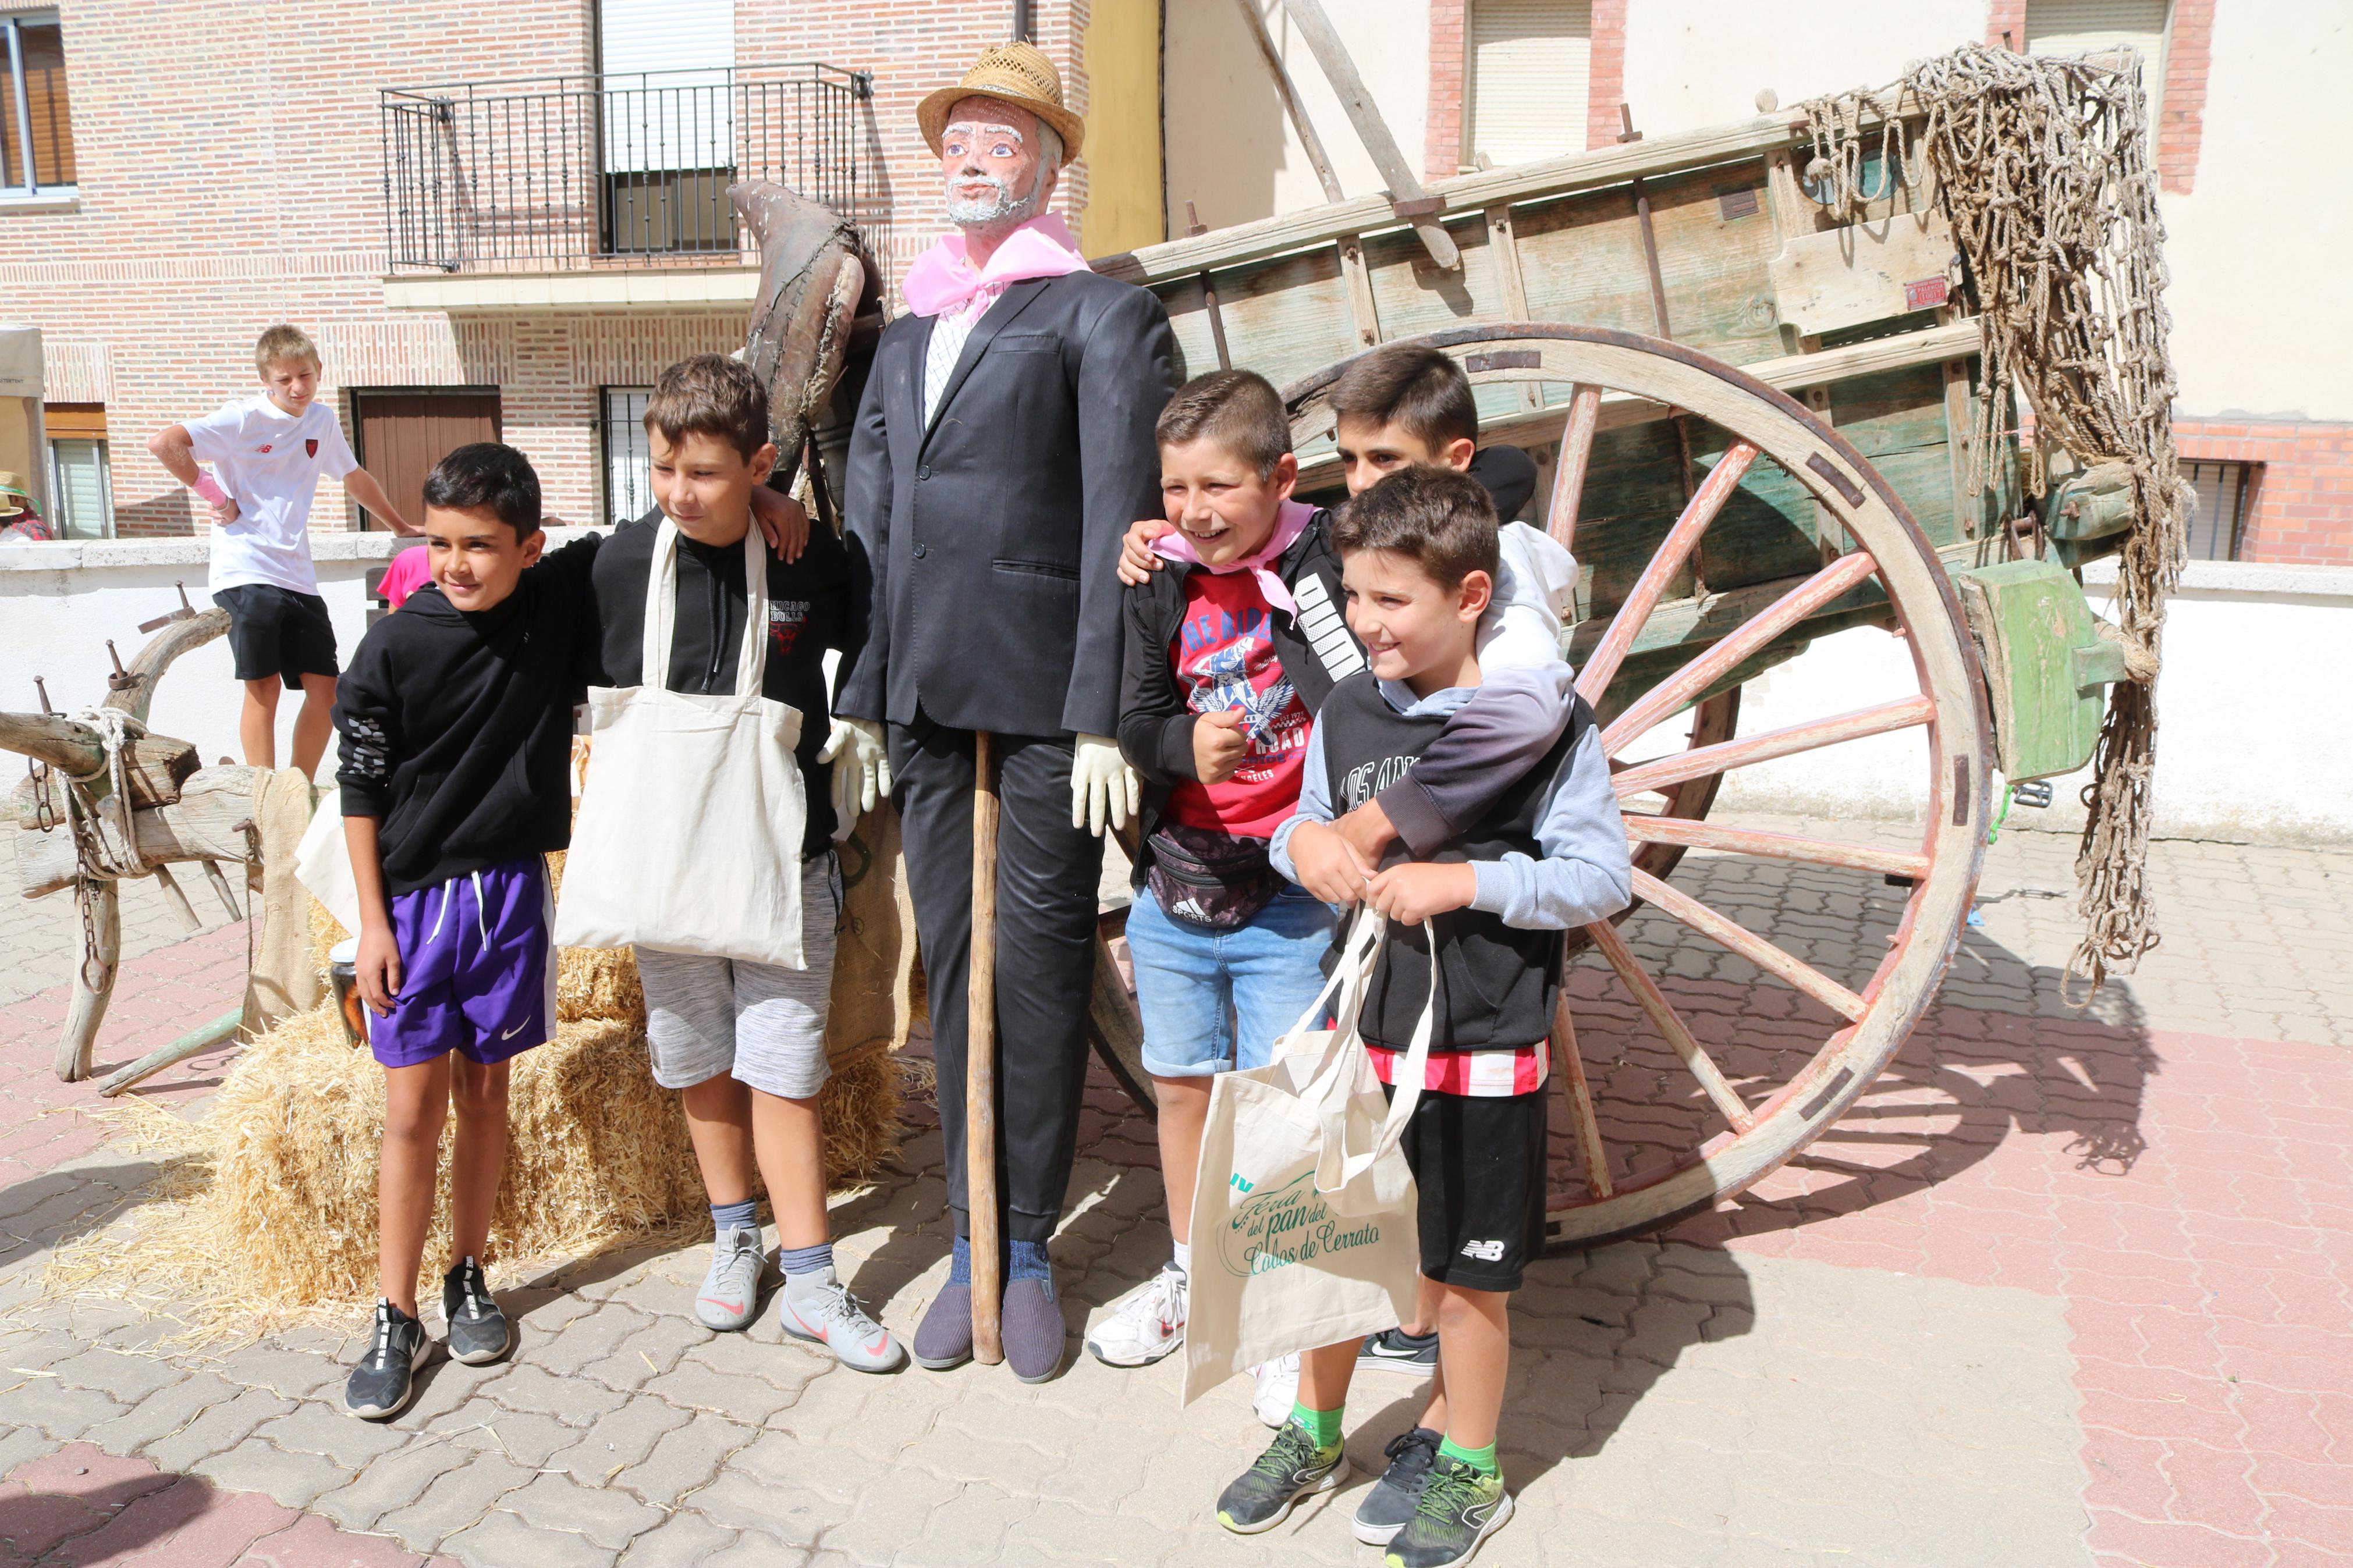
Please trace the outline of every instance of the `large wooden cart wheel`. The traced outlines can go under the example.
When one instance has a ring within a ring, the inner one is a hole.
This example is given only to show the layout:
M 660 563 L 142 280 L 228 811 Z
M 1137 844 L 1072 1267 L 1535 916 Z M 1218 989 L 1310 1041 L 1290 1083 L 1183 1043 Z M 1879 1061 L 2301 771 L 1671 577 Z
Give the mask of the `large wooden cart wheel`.
M 1554 1077 L 1567 1110 L 1549 1205 L 1554 1244 L 1577 1247 L 1656 1228 L 1742 1191 L 1808 1144 L 1861 1097 L 1900 1047 L 1929 1002 L 1960 936 L 1983 857 L 1990 739 L 1980 679 L 1956 596 L 1936 552 L 1885 481 L 1850 445 L 1801 404 L 1736 370 L 1675 344 L 1625 332 L 1563 325 L 1513 324 L 1456 330 L 1419 339 L 1461 359 L 1474 381 L 1551 384 L 1569 388 L 1548 529 L 1573 540 L 1585 469 L 1599 429 L 1673 411 L 1704 419 L 1730 439 L 1674 519 L 1615 518 L 1596 525 L 1656 540 L 1646 564 L 1595 632 L 1581 630 L 1578 689 L 1600 716 L 1635 865 L 1635 896 L 1678 923 L 1686 940 L 1731 952 L 1799 994 L 1797 1020 L 1814 1043 L 1793 1049 L 1787 1009 L 1759 1022 L 1755 1049 L 1736 1021 L 1721 1066 L 1676 1009 L 1673 980 L 1652 974 L 1609 921 L 1567 939 L 1580 963 L 1603 963 L 1639 1007 L 1660 1048 L 1631 1045 L 1612 1070 L 1596 1071 L 1579 1054 L 1567 995 L 1556 1023 Z M 1914 727 L 1926 729 L 1928 819 L 1916 850 L 1717 826 L 1703 820 L 1717 780 L 1736 769 Z M 1884 955 L 1869 976 L 1834 977 L 1672 884 L 1672 857 L 1689 847 L 1844 869 L 1875 890 L 1883 879 L 1909 879 L 1909 897 Z M 1745 665 L 1864 605 L 1909 645 L 1917 693 L 1736 738 L 1731 696 Z M 1771 464 L 1811 494 L 1824 521 L 1823 564 L 1785 582 L 1690 599 L 1685 574 L 1704 535 L 1744 480 Z M 1654 638 L 1641 679 L 1621 677 L 1662 605 L 1675 605 L 1694 630 L 1663 662 Z M 1301 442 L 1331 428 L 1322 396 L 1341 365 L 1287 390 Z

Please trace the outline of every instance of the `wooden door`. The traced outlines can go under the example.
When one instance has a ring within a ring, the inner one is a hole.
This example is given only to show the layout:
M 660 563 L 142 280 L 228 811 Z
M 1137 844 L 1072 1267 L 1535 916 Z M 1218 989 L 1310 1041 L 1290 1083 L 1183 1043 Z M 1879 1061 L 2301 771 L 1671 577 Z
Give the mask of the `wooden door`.
M 453 448 L 470 443 L 501 439 L 501 397 L 496 391 L 353 390 L 354 457 L 384 487 L 390 500 L 409 522 L 421 527 L 424 521 L 423 485 L 434 466 Z M 364 526 L 377 526 L 372 518 Z

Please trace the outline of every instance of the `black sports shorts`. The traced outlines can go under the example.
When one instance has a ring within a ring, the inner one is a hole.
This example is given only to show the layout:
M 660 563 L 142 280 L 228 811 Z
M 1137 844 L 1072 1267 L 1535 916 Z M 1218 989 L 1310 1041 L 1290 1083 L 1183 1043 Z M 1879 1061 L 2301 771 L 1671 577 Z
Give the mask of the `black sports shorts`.
M 1472 1289 L 1506 1292 L 1519 1289 L 1525 1265 L 1541 1256 L 1546 1237 L 1547 1154 L 1546 1116 L 1549 1084 L 1525 1095 L 1474 1098 L 1425 1089 L 1406 1128 L 1401 1144 L 1418 1184 L 1420 1272 L 1432 1280 Z
M 336 639 L 324 601 L 317 595 L 300 594 L 273 584 L 243 584 L 220 590 L 212 595 L 215 605 L 227 611 L 232 620 L 228 637 L 237 680 L 251 681 L 280 676 L 288 689 L 299 689 L 302 675 L 338 676 Z

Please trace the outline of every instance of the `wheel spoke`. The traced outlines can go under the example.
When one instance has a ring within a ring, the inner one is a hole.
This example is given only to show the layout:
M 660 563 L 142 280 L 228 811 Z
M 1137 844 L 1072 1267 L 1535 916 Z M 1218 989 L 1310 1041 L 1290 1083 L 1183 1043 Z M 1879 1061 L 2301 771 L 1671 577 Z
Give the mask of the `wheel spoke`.
M 1736 440 L 1717 462 L 1685 507 L 1611 621 L 1609 629 L 1588 659 L 1577 682 L 1577 690 L 1588 703 L 1597 704 L 1662 595 L 1666 586 L 1688 559 L 1706 528 L 1729 498 L 1758 454 L 1758 447 L 1745 440 Z
M 1566 549 L 1573 549 L 1581 494 L 1597 432 L 1601 389 L 1594 384 L 1575 384 L 1564 434 L 1558 446 L 1554 485 L 1546 514 L 1548 534 Z
M 1661 843 L 1831 866 L 1921 879 L 1926 876 L 1931 862 L 1926 855 L 1844 841 L 1826 840 L 1711 825 L 1683 817 L 1630 815 L 1624 819 L 1629 838 L 1640 843 Z
M 1599 1199 L 1613 1196 L 1615 1189 L 1607 1171 L 1606 1152 L 1602 1143 L 1589 1084 L 1582 1062 L 1567 995 L 1565 988 L 1556 1007 L 1553 1047 L 1556 1062 L 1566 1069 L 1565 1078 L 1577 1123 L 1577 1138 L 1591 1194 Z
M 1856 550 L 1813 574 L 1641 698 L 1608 726 L 1601 738 L 1604 752 L 1612 752 L 1653 727 L 1788 628 L 1851 590 L 1875 571 L 1875 561 L 1866 552 Z
M 1615 927 L 1606 921 L 1594 922 L 1584 928 L 1653 1025 L 1694 1076 L 1705 1092 L 1737 1133 L 1746 1133 L 1754 1124 L 1753 1116 L 1631 952 Z
M 1863 998 L 1784 951 L 1667 883 L 1636 867 L 1632 874 L 1636 894 L 1700 934 L 1715 942 L 1849 1019 L 1859 1021 L 1869 1008 Z
M 1680 783 L 1856 739 L 1929 722 L 1935 716 L 1935 703 L 1926 695 L 1904 699 L 1756 735 L 1731 740 L 1632 765 L 1613 774 L 1612 786 L 1620 797 L 1646 791 L 1662 792 Z

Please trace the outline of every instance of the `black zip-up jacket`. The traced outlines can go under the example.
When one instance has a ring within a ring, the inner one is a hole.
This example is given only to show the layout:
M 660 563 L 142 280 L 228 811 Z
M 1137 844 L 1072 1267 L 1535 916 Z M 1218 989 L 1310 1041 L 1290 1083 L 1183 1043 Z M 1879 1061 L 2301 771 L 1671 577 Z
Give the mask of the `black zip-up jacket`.
M 796 755 L 803 774 L 807 805 L 804 858 L 828 849 L 836 822 L 829 792 L 830 765 L 816 761 L 828 736 L 830 710 L 823 665 L 824 651 L 847 647 L 857 633 L 848 552 L 828 528 L 813 525 L 806 550 L 796 563 L 768 557 L 769 647 L 763 683 L 765 695 L 797 709 L 804 717 Z M 671 657 L 665 687 L 682 693 L 733 694 L 747 603 L 743 546 L 710 547 L 681 535 Z M 645 596 L 661 515 L 658 510 L 617 529 L 596 559 L 593 579 L 602 623 L 603 684 L 635 687 L 642 675 Z
M 590 581 L 601 539 L 592 535 L 566 546 L 525 571 L 510 598 L 483 613 L 460 612 L 430 583 L 368 630 L 338 685 L 333 718 L 340 734 L 338 773 L 343 815 L 376 817 L 386 897 L 416 890 L 523 855 L 565 849 L 570 832 L 569 753 L 573 710 L 587 685 L 600 681 L 596 605 Z

